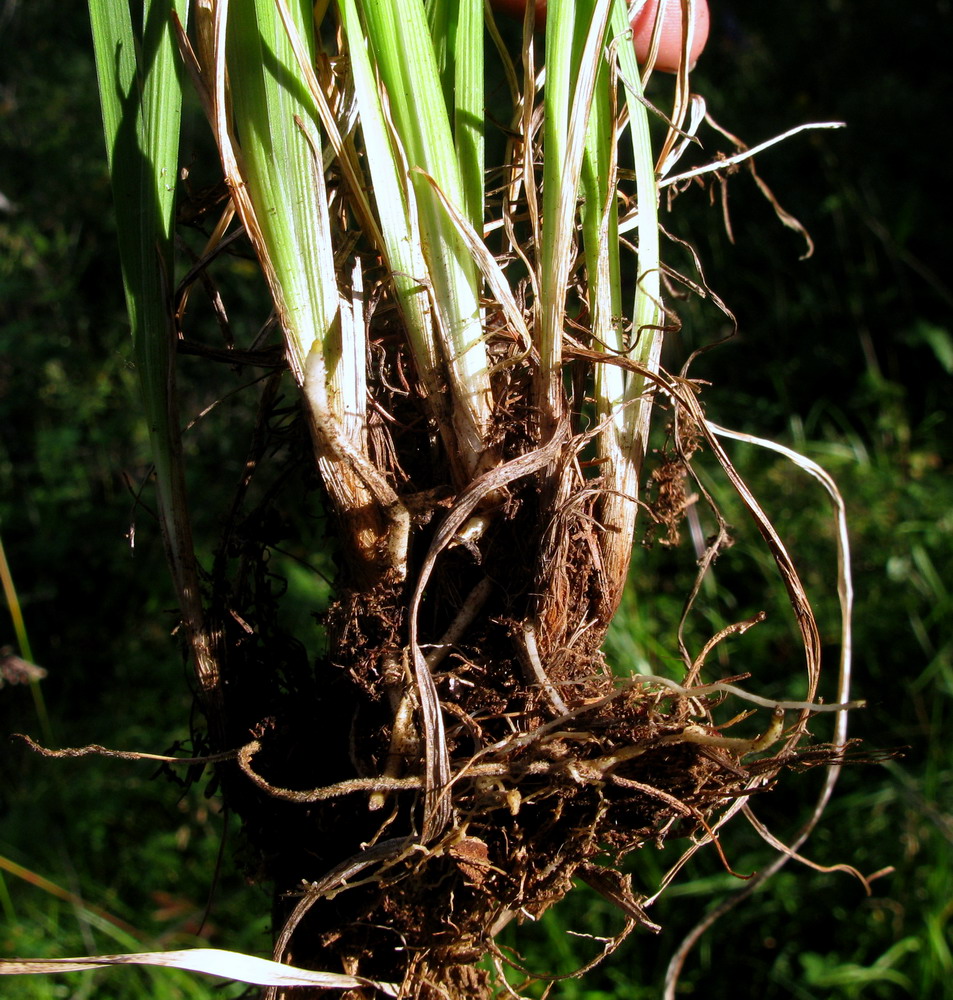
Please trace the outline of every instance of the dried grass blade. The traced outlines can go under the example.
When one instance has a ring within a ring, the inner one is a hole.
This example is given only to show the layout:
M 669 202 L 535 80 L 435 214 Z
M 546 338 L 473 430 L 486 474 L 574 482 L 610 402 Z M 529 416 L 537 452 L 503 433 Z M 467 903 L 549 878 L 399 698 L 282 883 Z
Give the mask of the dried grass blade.
M 414 171 L 425 179 L 433 189 L 450 222 L 454 226 L 484 278 L 496 302 L 501 308 L 507 322 L 522 344 L 526 355 L 532 350 L 531 335 L 522 311 L 517 303 L 511 286 L 501 267 L 480 236 L 455 205 L 446 196 L 433 177 L 419 169 Z
M 691 68 L 689 61 L 696 19 L 694 15 L 694 6 L 701 0 L 681 0 L 681 15 L 684 28 L 682 36 L 682 50 L 676 80 L 675 98 L 670 127 L 659 155 L 656 171 L 657 175 L 662 175 L 662 166 L 668 161 L 673 148 L 682 134 L 685 118 L 689 110 L 691 99 L 689 80 Z M 659 4 L 653 29 L 653 43 L 660 28 L 665 5 Z M 643 77 L 643 86 L 647 80 L 648 72 Z M 650 60 L 650 65 L 654 58 L 654 53 Z
M 805 590 L 792 560 L 776 530 L 747 485 L 734 467 L 710 426 L 699 403 L 693 392 L 677 392 L 674 396 L 679 404 L 685 408 L 704 435 L 710 448 L 753 519 L 773 556 L 789 596 L 804 648 L 808 681 L 807 702 L 815 699 L 820 675 L 821 657 L 820 637 L 815 617 Z
M 852 665 L 852 636 L 853 590 L 849 536 L 845 502 L 835 482 L 828 472 L 812 460 L 781 444 L 755 436 L 730 430 L 710 422 L 707 427 L 718 437 L 750 443 L 775 452 L 785 457 L 820 483 L 828 494 L 834 507 L 836 524 L 837 552 L 837 587 L 841 618 L 840 661 L 836 701 L 843 703 L 848 702 L 850 696 Z M 838 716 L 834 736 L 834 742 L 845 743 L 847 738 L 847 715 L 845 711 Z M 840 773 L 836 769 L 832 769 L 832 774 Z
M 827 866 L 812 861 L 797 853 L 797 849 L 786 845 L 772 834 L 768 829 L 754 814 L 749 802 L 745 802 L 741 810 L 755 831 L 772 847 L 780 853 L 816 871 L 827 874 L 836 872 L 840 872 L 852 875 L 861 882 L 867 895 L 871 896 L 872 892 L 869 880 L 855 867 L 843 863 Z
M 302 78 L 306 83 L 317 110 L 326 135 L 348 184 L 349 205 L 360 221 L 360 229 L 373 245 L 381 246 L 381 234 L 367 197 L 367 185 L 356 162 L 353 147 L 346 143 L 312 65 L 298 26 L 285 0 L 274 0 L 275 4 L 284 27 Z M 357 54 L 352 54 L 352 59 L 357 58 Z
M 846 127 L 846 122 L 820 122 L 802 124 L 750 148 L 745 148 L 740 152 L 729 157 L 713 161 L 703 166 L 660 180 L 659 187 L 675 185 L 704 174 L 723 170 L 733 165 L 749 159 L 766 149 L 806 130 L 819 129 L 837 129 Z M 706 119 L 714 125 L 710 117 L 706 114 Z M 723 130 L 719 129 L 730 138 L 735 139 Z
M 841 611 L 841 654 L 838 683 L 838 700 L 841 704 L 835 723 L 835 743 L 846 743 L 848 718 L 846 709 L 857 705 L 848 702 L 851 674 L 852 631 L 851 627 L 853 594 L 846 515 L 843 499 L 833 480 L 825 470 L 809 459 L 775 442 L 736 432 L 706 422 L 707 434 L 753 443 L 782 454 L 820 482 L 828 493 L 835 507 L 837 524 L 838 566 L 838 594 Z M 690 951 L 709 928 L 772 877 L 793 857 L 802 860 L 797 853 L 810 836 L 821 817 L 831 796 L 839 774 L 839 768 L 832 766 L 827 769 L 823 785 L 811 813 L 790 845 L 774 844 L 781 853 L 772 863 L 760 871 L 742 891 L 725 900 L 695 926 L 683 940 L 670 960 L 666 975 L 664 1000 L 674 1000 L 676 987 L 684 963 Z M 732 815 L 745 805 L 740 801 L 728 812 Z M 766 839 L 770 843 L 774 838 L 765 829 Z M 867 887 L 868 881 L 854 871 Z M 834 866 L 839 869 L 850 866 Z M 824 706 L 834 709 L 839 706 Z
M 327 989 L 342 989 L 377 988 L 389 996 L 397 996 L 397 988 L 391 984 L 379 983 L 359 977 L 303 969 L 229 950 L 196 948 L 173 951 L 136 953 L 55 959 L 23 960 L 0 960 L 0 975 L 46 974 L 87 970 L 120 965 L 142 965 L 175 968 L 218 976 L 230 980 L 265 986 L 309 986 Z

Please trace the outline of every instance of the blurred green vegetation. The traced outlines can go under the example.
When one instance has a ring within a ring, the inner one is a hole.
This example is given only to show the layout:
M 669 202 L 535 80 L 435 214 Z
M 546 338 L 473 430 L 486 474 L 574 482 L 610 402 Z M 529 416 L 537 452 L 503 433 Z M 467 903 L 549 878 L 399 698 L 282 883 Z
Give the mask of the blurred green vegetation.
M 950 424 L 953 294 L 940 264 L 951 195 L 933 139 L 951 31 L 949 0 L 898 7 L 885 2 L 713 0 L 712 41 L 694 80 L 717 121 L 752 144 L 804 121 L 844 119 L 847 131 L 804 135 L 759 157 L 758 173 L 813 235 L 817 252 L 802 262 L 800 237 L 781 226 L 744 170 L 729 182 L 733 244 L 726 238 L 719 201 L 696 187 L 678 197 L 665 225 L 697 246 L 710 285 L 738 316 L 738 336 L 695 360 L 690 375 L 712 382 L 703 399 L 717 422 L 793 445 L 833 472 L 849 506 L 855 573 L 855 693 L 870 704 L 851 723 L 871 749 L 905 749 L 896 761 L 844 768 L 833 802 L 803 853 L 824 865 L 848 862 L 867 874 L 895 868 L 873 882 L 870 898 L 847 874 L 813 872 L 794 863 L 714 926 L 687 960 L 678 996 L 881 999 L 950 996 L 953 768 L 946 742 L 953 689 L 953 487 Z M 145 438 L 137 411 L 84 7 L 38 0 L 0 7 L 0 193 L 0 329 L 0 529 L 23 606 L 58 745 L 98 744 L 156 752 L 189 742 L 192 700 L 150 501 Z M 234 823 L 218 859 L 227 821 L 203 782 L 186 788 L 151 765 L 96 759 L 48 762 L 7 741 L 0 757 L 0 855 L 71 892 L 67 900 L 0 869 L 0 946 L 3 956 L 69 955 L 210 942 L 264 954 L 269 949 L 268 893 L 246 882 Z M 703 456 L 701 470 L 734 528 L 736 543 L 715 565 L 716 592 L 704 590 L 688 634 L 694 643 L 722 624 L 766 610 L 770 619 L 720 650 L 726 668 L 778 677 L 778 666 L 801 670 L 788 609 L 752 528 Z M 610 962 L 580 980 L 563 980 L 550 995 L 570 1000 L 660 998 L 666 962 L 696 919 L 742 885 L 703 851 L 652 911 L 664 933 L 633 935 Z M 827 500 L 818 486 L 778 456 L 729 442 L 731 454 L 789 544 L 817 606 L 831 676 L 838 652 L 833 533 Z M 609 654 L 618 665 L 657 667 L 675 658 L 675 628 L 695 570 L 695 555 L 686 531 L 680 548 L 646 547 L 636 554 L 632 587 L 610 639 Z M 238 390 L 187 434 L 202 549 L 211 558 L 252 427 L 253 396 Z M 517 928 L 512 941 L 534 971 L 568 973 L 599 949 L 582 934 L 615 934 L 622 921 L 585 887 L 538 923 Z M 287 462 L 300 481 L 273 514 L 275 539 L 299 502 L 310 504 L 302 542 L 272 556 L 275 592 L 287 584 L 285 628 L 314 655 L 322 641 L 311 615 L 325 591 L 298 561 L 314 554 L 323 530 L 309 482 Z M 209 997 L 241 994 L 170 972 L 127 970 L 5 980 L 4 997 Z M 755 810 L 781 839 L 793 838 L 821 785 L 820 774 L 789 775 Z M 192 416 L 255 376 L 182 359 L 183 410 Z M 670 343 L 670 368 L 727 333 L 726 321 L 710 303 L 682 303 L 683 331 Z M 267 311 L 252 267 L 235 259 L 230 290 L 239 340 L 249 342 Z M 763 868 L 772 854 L 739 817 L 724 835 L 729 861 L 741 873 Z M 0 690 L 0 733 L 40 731 L 29 691 L 9 686 Z M 631 861 L 636 888 L 649 893 L 673 856 L 647 846 Z M 182 154 L 198 176 L 208 143 L 198 127 Z M 76 896 L 116 917 L 122 928 L 76 906 Z M 210 343 L 217 335 L 212 316 L 196 313 Z M 688 259 L 673 245 L 671 263 L 688 271 Z M 706 138 L 706 154 L 729 147 Z

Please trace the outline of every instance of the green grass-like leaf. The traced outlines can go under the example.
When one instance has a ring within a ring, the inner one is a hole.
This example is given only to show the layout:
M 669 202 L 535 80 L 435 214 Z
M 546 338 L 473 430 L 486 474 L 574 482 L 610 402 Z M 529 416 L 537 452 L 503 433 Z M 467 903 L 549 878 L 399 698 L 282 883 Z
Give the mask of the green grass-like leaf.
M 387 95 L 389 110 L 415 193 L 421 245 L 429 274 L 420 277 L 429 284 L 453 403 L 453 423 L 460 461 L 471 477 L 479 468 L 486 446 L 490 408 L 489 376 L 479 299 L 480 283 L 476 266 L 426 178 L 414 174 L 414 168 L 428 174 L 450 201 L 466 210 L 468 202 L 433 45 L 421 0 L 406 0 L 398 9 L 383 0 L 366 0 L 362 3 L 367 39 L 374 55 L 376 68 Z M 460 99 L 474 94 L 476 85 L 471 79 Z
M 134 24 L 125 0 L 91 0 L 89 6 L 107 152 L 114 197 L 127 306 L 132 326 L 134 353 L 156 471 L 159 512 L 169 560 L 195 657 L 198 676 L 204 690 L 211 728 L 217 731 L 218 672 L 204 626 L 187 504 L 173 370 L 175 336 L 171 301 L 173 281 L 172 244 L 182 97 L 181 74 L 173 33 L 172 15 L 186 21 L 187 0 L 171 4 L 145 0 L 141 23 Z
M 331 237 L 322 148 L 317 112 L 274 0 L 230 0 L 226 49 L 232 110 L 240 156 L 240 166 L 272 274 L 272 289 L 286 334 L 291 362 L 301 382 L 307 357 L 315 346 L 326 356 L 334 354 L 334 325 L 338 310 L 338 290 Z M 298 1 L 287 6 L 310 63 L 314 58 L 311 24 L 311 3 Z

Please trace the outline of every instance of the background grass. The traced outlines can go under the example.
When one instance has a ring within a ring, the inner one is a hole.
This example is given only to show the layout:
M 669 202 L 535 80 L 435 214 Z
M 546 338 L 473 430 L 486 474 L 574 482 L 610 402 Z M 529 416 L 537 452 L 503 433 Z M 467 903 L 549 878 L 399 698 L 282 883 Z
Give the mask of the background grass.
M 930 137 L 945 80 L 938 67 L 950 41 L 950 3 L 938 0 L 901 12 L 883 0 L 866 3 L 714 0 L 712 42 L 694 81 L 720 122 L 752 144 L 801 121 L 844 118 L 849 130 L 803 138 L 761 157 L 758 170 L 813 234 L 818 252 L 803 262 L 798 236 L 781 228 L 747 176 L 735 177 L 729 190 L 735 245 L 702 190 L 681 195 L 665 224 L 699 246 L 709 283 L 739 316 L 740 336 L 697 360 L 691 374 L 713 382 L 705 401 L 716 421 L 797 446 L 835 474 L 849 506 L 857 590 L 856 691 L 871 707 L 853 718 L 853 731 L 874 748 L 907 748 L 895 762 L 845 768 L 835 800 L 805 853 L 823 863 L 848 862 L 868 873 L 894 865 L 868 898 L 850 877 L 790 867 L 713 929 L 685 966 L 683 995 L 836 998 L 942 997 L 951 992 L 951 762 L 947 744 L 952 688 L 950 567 L 953 563 L 953 480 L 950 476 L 951 292 L 940 265 L 950 194 Z M 26 615 L 57 742 L 161 751 L 187 739 L 192 701 L 155 523 L 131 495 L 147 475 L 145 444 L 135 399 L 84 9 L 37 0 L 0 9 L 0 189 L 16 210 L 0 212 L 0 529 Z M 203 781 L 186 789 L 145 764 L 97 760 L 46 762 L 7 742 L 0 756 L 0 854 L 117 918 L 120 928 L 8 871 L 0 873 L 0 954 L 41 956 L 180 946 L 199 940 L 264 953 L 268 946 L 268 896 L 245 879 L 239 834 L 228 834 L 210 916 L 202 926 L 225 822 Z M 702 595 L 696 630 L 766 609 L 770 620 L 727 648 L 731 669 L 770 673 L 800 664 L 785 605 L 753 535 L 729 495 L 719 493 L 738 541 L 716 566 L 717 596 Z M 671 951 L 697 918 L 739 886 L 707 853 L 698 857 L 653 912 L 664 934 L 634 936 L 601 970 L 553 989 L 558 998 L 655 998 Z M 837 662 L 832 530 L 821 490 L 774 456 L 734 444 L 731 452 L 789 542 L 818 606 L 826 653 Z M 608 646 L 616 662 L 659 664 L 674 653 L 673 631 L 695 566 L 687 536 L 675 551 L 656 546 L 636 556 L 632 588 Z M 202 488 L 199 542 L 211 552 L 223 503 L 236 481 L 251 413 L 240 392 L 187 435 L 192 475 Z M 235 997 L 241 990 L 167 972 L 122 971 L 4 981 L 3 997 Z M 613 934 L 619 919 L 584 888 L 535 926 L 520 927 L 515 941 L 533 970 L 567 972 L 587 958 L 594 944 L 570 933 Z M 295 549 L 273 556 L 274 586 L 291 588 L 285 625 L 314 655 L 322 641 L 311 614 L 323 598 L 323 585 L 300 571 Z M 757 810 L 780 837 L 792 835 L 820 785 L 820 775 L 790 776 Z M 185 358 L 181 365 L 186 412 L 196 412 L 250 378 Z M 247 343 L 267 308 L 250 263 L 233 259 L 229 293 L 237 335 Z M 669 367 L 725 332 L 721 315 L 709 305 L 688 302 L 681 334 L 670 342 Z M 0 733 L 40 730 L 29 691 L 0 689 Z M 770 852 L 738 822 L 725 843 L 734 869 L 762 868 Z M 668 858 L 648 846 L 631 861 L 637 887 L 650 890 Z M 198 188 L 209 144 L 199 123 L 183 150 Z M 275 542 L 312 483 L 301 473 L 273 525 Z M 292 414 L 280 469 L 295 470 Z M 214 323 L 199 313 L 198 329 L 214 341 Z M 323 530 L 311 498 L 311 536 Z

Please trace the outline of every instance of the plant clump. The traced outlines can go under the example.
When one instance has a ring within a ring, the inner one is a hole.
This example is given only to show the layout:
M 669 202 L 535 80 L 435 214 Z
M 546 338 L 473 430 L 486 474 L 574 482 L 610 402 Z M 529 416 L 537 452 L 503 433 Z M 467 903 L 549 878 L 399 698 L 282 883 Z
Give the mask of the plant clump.
M 700 438 L 731 469 L 698 403 L 700 386 L 660 369 L 662 335 L 677 326 L 664 305 L 658 211 L 660 186 L 698 127 L 685 59 L 675 80 L 673 114 L 651 112 L 629 36 L 629 12 L 620 0 L 558 0 L 548 5 L 545 62 L 530 31 L 504 39 L 479 2 L 338 0 L 315 25 L 310 2 L 201 0 L 175 20 L 176 44 L 213 130 L 229 199 L 180 289 L 172 321 L 179 345 L 187 343 L 190 289 L 201 280 L 227 326 L 214 275 L 226 245 L 246 239 L 267 282 L 288 370 L 274 371 L 275 357 L 226 349 L 217 356 L 266 368 L 253 444 L 219 556 L 204 588 L 182 526 L 187 520 L 180 446 L 169 428 L 165 521 L 213 751 L 240 750 L 218 769 L 226 799 L 242 815 L 250 871 L 276 885 L 275 959 L 398 985 L 402 997 L 480 998 L 495 988 L 478 964 L 506 924 L 542 914 L 582 878 L 620 906 L 626 925 L 657 929 L 619 863 L 640 846 L 686 837 L 691 848 L 714 839 L 720 819 L 796 759 L 817 688 L 819 641 L 809 606 L 785 551 L 752 498 L 749 503 L 789 587 L 807 653 L 807 695 L 786 730 L 780 702 L 754 739 L 726 736 L 713 720 L 728 688 L 701 680 L 706 656 L 717 642 L 752 623 L 728 626 L 675 679 L 621 676 L 600 650 L 627 579 L 653 407 L 663 397 L 675 408 L 678 454 L 656 474 L 659 525 L 672 539 L 685 508 L 689 453 Z M 281 379 L 293 382 L 302 404 L 288 464 L 318 472 L 336 547 L 337 580 L 323 619 L 327 653 L 313 666 L 282 636 L 265 558 L 280 533 L 269 511 L 275 494 L 249 500 L 274 440 Z M 484 85 L 489 65 L 508 84 L 509 102 L 494 133 Z M 164 407 L 177 405 L 169 379 L 153 387 Z M 194 223 L 203 213 L 187 204 L 180 212 Z

